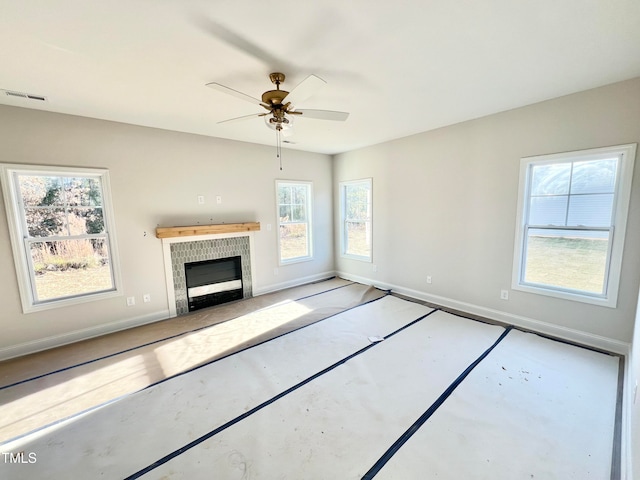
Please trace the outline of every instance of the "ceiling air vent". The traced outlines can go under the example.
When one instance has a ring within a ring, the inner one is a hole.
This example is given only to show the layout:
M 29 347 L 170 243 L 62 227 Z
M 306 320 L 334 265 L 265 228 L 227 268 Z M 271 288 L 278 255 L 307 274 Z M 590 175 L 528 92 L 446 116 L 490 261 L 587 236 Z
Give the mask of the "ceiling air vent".
M 14 91 L 6 90 L 0 90 L 2 93 L 3 91 L 6 96 L 13 97 L 24 98 L 24 99 L 40 101 L 45 101 L 47 100 L 45 96 L 26 93 Z

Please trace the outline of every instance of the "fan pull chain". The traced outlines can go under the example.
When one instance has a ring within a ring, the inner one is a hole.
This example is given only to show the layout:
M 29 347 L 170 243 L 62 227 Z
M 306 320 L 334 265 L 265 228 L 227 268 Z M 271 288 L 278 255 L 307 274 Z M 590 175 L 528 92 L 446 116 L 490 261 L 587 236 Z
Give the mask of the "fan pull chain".
M 277 127 L 276 132 L 277 138 L 276 149 L 277 157 L 279 160 L 279 164 L 281 172 L 282 170 L 282 156 L 281 135 L 281 129 Z

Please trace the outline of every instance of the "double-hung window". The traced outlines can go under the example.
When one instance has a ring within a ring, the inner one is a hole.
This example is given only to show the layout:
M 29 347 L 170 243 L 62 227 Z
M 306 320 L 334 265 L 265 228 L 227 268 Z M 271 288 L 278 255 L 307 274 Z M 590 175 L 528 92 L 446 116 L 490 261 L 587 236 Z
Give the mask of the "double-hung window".
M 113 232 L 113 219 L 109 194 L 108 171 L 100 169 L 50 167 L 0 164 L 0 170 L 14 257 L 24 313 L 100 298 L 117 295 L 119 284 Z
M 277 180 L 276 184 L 278 216 L 278 239 L 280 264 L 284 264 L 312 259 L 312 245 L 311 212 L 312 186 L 311 182 L 285 181 Z
M 525 291 L 612 307 L 616 305 L 635 151 L 635 144 L 527 158 L 521 160 L 520 187 L 514 263 L 513 288 Z
M 370 262 L 372 258 L 372 180 L 369 178 L 360 180 L 341 182 L 340 187 L 341 236 L 341 254 L 346 257 Z

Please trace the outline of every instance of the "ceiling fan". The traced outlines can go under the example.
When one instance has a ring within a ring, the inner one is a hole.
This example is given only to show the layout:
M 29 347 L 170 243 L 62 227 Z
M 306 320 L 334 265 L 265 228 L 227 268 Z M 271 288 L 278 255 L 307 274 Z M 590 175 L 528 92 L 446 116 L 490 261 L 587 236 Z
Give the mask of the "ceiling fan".
M 217 123 L 233 122 L 263 116 L 268 127 L 285 136 L 291 133 L 293 118 L 297 116 L 315 119 L 338 121 L 345 121 L 350 113 L 325 110 L 297 109 L 297 105 L 311 96 L 327 82 L 314 75 L 310 75 L 299 84 L 290 92 L 280 89 L 280 85 L 285 81 L 285 74 L 278 72 L 269 74 L 270 81 L 276 86 L 276 90 L 270 90 L 263 93 L 260 100 L 248 95 L 215 82 L 205 84 L 207 86 L 264 108 L 266 112 L 242 116 L 221 121 Z

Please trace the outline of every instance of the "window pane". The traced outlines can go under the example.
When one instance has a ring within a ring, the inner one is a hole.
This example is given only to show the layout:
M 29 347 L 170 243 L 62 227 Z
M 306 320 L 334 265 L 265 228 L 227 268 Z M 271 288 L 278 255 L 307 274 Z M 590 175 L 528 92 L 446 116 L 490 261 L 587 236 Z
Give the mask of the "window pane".
M 345 253 L 353 255 L 364 256 L 370 256 L 371 236 L 371 226 L 370 222 L 346 222 L 346 246 Z
M 67 224 L 67 218 L 65 210 L 61 208 L 37 207 L 31 207 L 24 210 L 29 236 L 34 237 L 63 236 L 68 235 Z
M 543 165 L 537 165 L 532 167 L 531 195 L 559 195 L 569 193 L 569 186 L 571 171 L 571 163 L 559 163 L 561 164 Z
M 574 225 L 595 226 L 608 227 L 611 225 L 614 194 L 596 194 L 594 195 L 583 195 L 571 196 L 569 207 L 568 225 Z
M 353 202 L 368 203 L 368 195 L 369 189 L 368 185 L 358 184 L 353 185 L 346 185 L 345 187 L 346 199 L 348 203 Z
M 549 196 L 547 197 L 532 197 L 531 200 L 528 223 L 532 225 L 565 225 L 566 217 L 566 212 L 568 196 Z
M 36 206 L 53 206 L 51 205 L 63 206 L 61 179 L 57 177 L 43 176 L 18 175 L 18 180 L 21 197 L 25 207 Z
M 69 231 L 71 235 L 99 234 L 104 232 L 104 223 L 103 212 L 101 208 L 71 208 L 68 215 Z
M 22 203 L 25 207 L 40 206 L 44 197 L 46 192 L 45 179 L 44 177 L 37 177 L 20 175 L 18 177 L 18 181 Z
M 58 298 L 110 290 L 114 288 L 106 243 L 105 239 L 83 239 L 46 242 L 31 242 L 31 253 L 34 271 L 36 295 L 38 301 L 48 300 Z
M 599 294 L 604 294 L 605 277 L 609 236 L 609 232 L 577 232 L 541 230 L 530 229 L 526 238 L 525 267 L 523 278 L 526 283 L 539 284 Z
M 350 202 L 352 203 L 347 203 L 346 208 L 345 216 L 347 220 L 360 220 L 361 216 L 362 215 L 358 213 L 361 209 L 361 204 L 358 204 L 354 202 Z
M 617 158 L 600 160 L 591 161 L 575 162 L 572 175 L 571 194 L 596 193 L 613 193 L 615 188 Z
M 105 232 L 105 228 L 104 213 L 102 208 L 92 208 L 84 210 L 84 216 L 87 234 L 99 234 Z
M 306 222 L 306 208 L 302 205 L 295 205 L 291 207 L 292 213 L 292 220 L 298 222 Z
M 287 222 L 291 221 L 291 207 L 286 205 L 283 205 L 279 207 L 279 213 L 280 221 L 283 222 Z
M 293 188 L 293 204 L 304 205 L 306 204 L 307 194 L 307 187 L 305 186 L 298 186 Z
M 289 186 L 279 186 L 278 191 L 278 200 L 279 204 L 289 204 L 292 202 L 291 187 Z
M 99 179 L 83 177 L 69 177 L 64 179 L 65 200 L 69 206 L 101 206 L 102 202 Z
M 345 193 L 348 203 L 349 201 L 354 202 L 358 200 L 358 192 L 360 191 L 360 187 L 356 185 L 345 185 Z
M 280 238 L 281 260 L 288 260 L 301 257 L 306 257 L 310 255 L 309 250 L 307 223 L 298 223 L 294 224 L 280 225 Z

